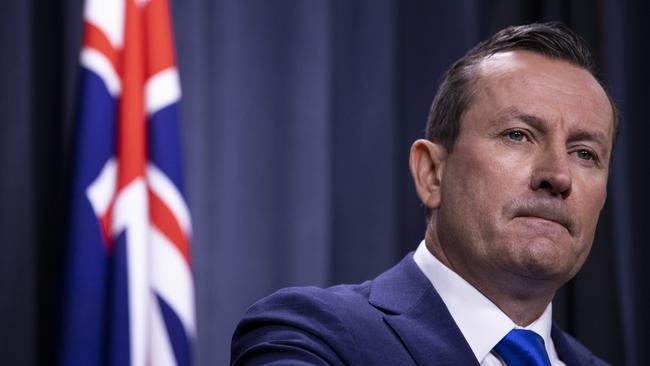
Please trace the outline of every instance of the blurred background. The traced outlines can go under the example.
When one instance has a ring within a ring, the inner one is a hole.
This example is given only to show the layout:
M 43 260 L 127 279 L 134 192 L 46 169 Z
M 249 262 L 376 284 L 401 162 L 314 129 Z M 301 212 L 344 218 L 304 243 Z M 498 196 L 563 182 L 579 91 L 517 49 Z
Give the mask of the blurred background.
M 615 365 L 640 365 L 648 361 L 650 292 L 644 268 L 650 261 L 650 226 L 645 223 L 650 197 L 650 160 L 645 150 L 650 130 L 646 112 L 650 98 L 650 33 L 645 29 L 650 7 L 646 2 L 627 0 L 518 1 L 280 0 L 171 0 L 183 95 L 181 126 L 186 195 L 193 218 L 192 258 L 195 280 L 198 335 L 194 356 L 195 365 L 228 364 L 231 333 L 242 314 L 252 302 L 282 287 L 300 285 L 326 286 L 342 282 L 358 282 L 376 276 L 417 246 L 425 230 L 424 212 L 413 190 L 407 166 L 410 143 L 422 136 L 428 109 L 443 71 L 477 42 L 505 26 L 543 20 L 562 20 L 587 39 L 622 114 L 622 128 L 610 177 L 608 202 L 603 211 L 592 253 L 581 273 L 558 293 L 554 303 L 555 321 L 602 357 Z M 0 58 L 0 109 L 5 117 L 0 124 L 0 358 L 5 365 L 48 365 L 56 356 L 66 250 L 65 231 L 68 202 L 79 54 L 82 34 L 82 0 L 3 1 L 0 7 L 0 42 L 4 49 Z

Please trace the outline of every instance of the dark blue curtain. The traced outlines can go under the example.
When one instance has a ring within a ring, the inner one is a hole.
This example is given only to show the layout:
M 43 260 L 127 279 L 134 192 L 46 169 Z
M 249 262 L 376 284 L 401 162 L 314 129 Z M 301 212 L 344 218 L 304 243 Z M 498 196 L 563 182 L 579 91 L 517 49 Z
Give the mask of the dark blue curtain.
M 595 351 L 615 365 L 640 365 L 647 359 L 649 290 L 643 270 L 650 257 L 650 226 L 644 224 L 644 209 L 650 204 L 648 159 L 642 150 L 649 130 L 644 111 L 650 96 L 648 62 L 650 39 L 644 23 L 650 6 L 629 0 L 563 1 L 474 0 L 417 2 L 392 0 L 320 1 L 294 0 L 177 0 L 172 2 L 178 59 L 183 90 L 182 121 L 186 188 L 194 226 L 192 253 L 196 287 L 199 340 L 195 349 L 197 365 L 228 363 L 230 336 L 242 312 L 255 300 L 285 286 L 306 285 L 326 286 L 340 282 L 359 282 L 377 275 L 416 247 L 425 230 L 424 213 L 413 190 L 407 166 L 410 143 L 423 135 L 425 119 L 442 72 L 473 45 L 504 26 L 539 20 L 561 20 L 573 27 L 590 43 L 624 118 L 609 187 L 609 200 L 603 212 L 592 253 L 581 273 L 558 293 L 554 303 L 556 321 Z M 82 0 L 32 1 L 2 4 L 0 34 L 5 51 L 0 59 L 0 109 L 6 114 L 0 128 L 0 228 L 4 234 L 0 248 L 0 359 L 10 365 L 48 364 L 56 351 L 65 245 L 63 238 L 76 83 L 77 58 L 81 36 Z

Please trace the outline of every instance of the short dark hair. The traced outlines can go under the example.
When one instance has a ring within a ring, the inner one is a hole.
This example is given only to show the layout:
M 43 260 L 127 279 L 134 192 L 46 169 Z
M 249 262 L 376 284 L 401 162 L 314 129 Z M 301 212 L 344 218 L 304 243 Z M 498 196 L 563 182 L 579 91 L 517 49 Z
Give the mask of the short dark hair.
M 452 151 L 460 131 L 462 115 L 469 109 L 474 91 L 474 86 L 477 79 L 475 66 L 486 58 L 499 52 L 511 50 L 528 50 L 551 58 L 565 61 L 585 69 L 597 80 L 607 95 L 613 111 L 613 132 L 612 151 L 618 134 L 619 116 L 615 104 L 597 73 L 594 60 L 584 40 L 564 24 L 559 22 L 547 22 L 515 26 L 511 26 L 501 30 L 488 39 L 480 43 L 473 48 L 446 71 L 433 101 L 427 122 L 426 131 L 426 139 L 443 144 L 448 151 Z

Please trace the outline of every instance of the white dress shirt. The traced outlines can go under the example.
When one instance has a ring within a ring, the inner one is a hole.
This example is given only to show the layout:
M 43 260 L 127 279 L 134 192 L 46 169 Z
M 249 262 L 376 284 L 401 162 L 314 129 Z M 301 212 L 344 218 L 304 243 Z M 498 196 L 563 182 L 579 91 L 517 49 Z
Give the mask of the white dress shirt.
M 517 325 L 491 301 L 469 283 L 442 263 L 427 249 L 423 240 L 418 247 L 413 257 L 414 261 L 430 281 L 435 289 L 439 294 L 481 366 L 505 366 L 502 360 L 491 352 L 495 345 L 513 329 L 525 329 L 533 331 L 542 337 L 552 366 L 565 366 L 563 362 L 559 360 L 551 337 L 552 315 L 552 304 L 549 304 L 542 315 L 527 327 L 523 328 Z

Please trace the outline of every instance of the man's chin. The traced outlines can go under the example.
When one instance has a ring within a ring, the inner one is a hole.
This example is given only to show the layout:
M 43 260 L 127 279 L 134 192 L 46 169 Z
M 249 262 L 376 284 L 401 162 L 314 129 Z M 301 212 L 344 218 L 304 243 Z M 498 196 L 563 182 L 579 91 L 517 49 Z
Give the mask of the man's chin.
M 536 237 L 528 240 L 524 243 L 520 243 L 517 247 L 512 268 L 523 277 L 533 280 L 542 281 L 564 282 L 571 274 L 572 265 L 566 261 L 574 257 L 569 253 L 571 242 L 558 242 L 550 238 L 544 237 Z

